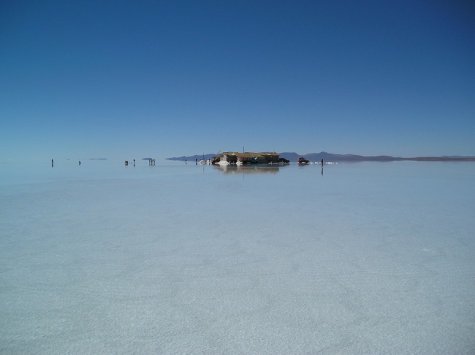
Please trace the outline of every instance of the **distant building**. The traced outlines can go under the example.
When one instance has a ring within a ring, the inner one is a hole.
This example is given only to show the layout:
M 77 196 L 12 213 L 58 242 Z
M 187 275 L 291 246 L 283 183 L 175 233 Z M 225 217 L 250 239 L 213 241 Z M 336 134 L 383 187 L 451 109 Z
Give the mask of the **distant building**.
M 290 162 L 284 158 L 280 158 L 278 153 L 272 152 L 246 152 L 242 153 L 238 152 L 224 152 L 214 157 L 212 164 L 219 165 L 240 165 L 263 164 L 287 164 Z

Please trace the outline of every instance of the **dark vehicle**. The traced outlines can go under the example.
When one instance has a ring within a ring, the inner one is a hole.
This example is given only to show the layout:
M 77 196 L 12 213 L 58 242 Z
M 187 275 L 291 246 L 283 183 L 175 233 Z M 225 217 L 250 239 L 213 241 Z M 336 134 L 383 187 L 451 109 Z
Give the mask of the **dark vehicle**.
M 298 165 L 307 165 L 309 164 L 309 160 L 306 159 L 302 157 L 301 156 L 298 160 Z

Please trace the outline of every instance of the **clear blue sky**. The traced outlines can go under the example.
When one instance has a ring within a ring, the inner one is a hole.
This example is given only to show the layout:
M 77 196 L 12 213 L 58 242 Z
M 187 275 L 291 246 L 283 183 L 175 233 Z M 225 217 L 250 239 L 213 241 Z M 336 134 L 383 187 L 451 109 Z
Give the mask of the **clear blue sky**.
M 5 0 L 0 2 L 0 161 L 19 158 L 44 159 L 52 158 L 131 157 L 187 155 L 240 149 L 308 152 L 327 151 L 337 153 L 414 155 L 475 155 L 475 5 L 469 1 L 180 1 L 37 1 Z

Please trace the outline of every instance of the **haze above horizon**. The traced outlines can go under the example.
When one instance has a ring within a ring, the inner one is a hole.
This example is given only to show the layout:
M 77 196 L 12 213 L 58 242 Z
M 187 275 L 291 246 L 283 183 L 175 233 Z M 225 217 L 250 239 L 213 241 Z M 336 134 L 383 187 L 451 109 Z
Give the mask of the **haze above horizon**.
M 228 150 L 275 151 L 321 152 L 406 156 L 475 155 L 475 6 L 466 1 L 438 2 L 405 0 L 396 2 L 361 1 L 248 1 L 218 2 L 212 1 L 76 2 L 54 1 L 2 1 L 0 7 L 0 160 L 60 158 L 175 156 Z

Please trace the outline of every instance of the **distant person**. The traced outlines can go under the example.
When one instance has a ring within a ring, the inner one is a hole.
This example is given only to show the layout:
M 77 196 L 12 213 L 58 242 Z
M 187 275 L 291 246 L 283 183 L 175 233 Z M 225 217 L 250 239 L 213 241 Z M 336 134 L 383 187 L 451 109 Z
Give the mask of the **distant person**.
M 125 166 L 128 166 L 128 161 L 126 160 L 125 162 Z
M 81 161 L 79 161 L 78 165 L 81 166 Z
M 321 159 L 321 164 L 323 168 L 324 162 L 324 161 L 325 160 Z
M 51 166 L 54 167 L 54 159 L 52 159 L 51 162 Z

